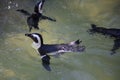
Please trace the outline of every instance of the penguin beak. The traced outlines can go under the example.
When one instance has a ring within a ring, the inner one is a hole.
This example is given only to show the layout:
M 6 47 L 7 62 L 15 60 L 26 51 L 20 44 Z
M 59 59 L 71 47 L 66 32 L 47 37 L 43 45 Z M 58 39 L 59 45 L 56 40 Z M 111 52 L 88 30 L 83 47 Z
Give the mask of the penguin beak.
M 31 35 L 26 33 L 25 36 L 29 36 Z
M 31 38 L 33 36 L 30 34 L 26 34 L 24 35 Z

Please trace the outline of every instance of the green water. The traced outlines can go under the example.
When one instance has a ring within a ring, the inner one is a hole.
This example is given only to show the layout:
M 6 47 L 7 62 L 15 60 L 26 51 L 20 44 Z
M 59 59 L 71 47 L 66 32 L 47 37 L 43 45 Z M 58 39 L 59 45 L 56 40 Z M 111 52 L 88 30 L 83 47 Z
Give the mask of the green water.
M 38 0 L 10 0 L 3 0 L 5 1 L 0 0 L 0 80 L 120 80 L 120 49 L 117 50 L 117 54 L 116 54 L 112 56 L 109 54 L 111 49 L 113 45 L 113 39 L 109 38 L 105 38 L 104 36 L 98 34 L 93 36 L 89 35 L 86 31 L 90 28 L 90 23 L 94 23 L 100 26 L 103 26 L 107 28 L 120 28 L 120 0 L 46 0 L 44 7 L 44 14 L 51 17 L 56 18 L 57 22 L 53 22 L 45 20 L 46 21 L 41 21 L 39 24 L 41 30 L 34 30 L 31 32 L 37 32 L 42 34 L 44 39 L 44 42 L 47 43 L 51 44 L 56 43 L 66 43 L 75 40 L 80 39 L 84 42 L 81 43 L 86 46 L 86 51 L 83 52 L 79 54 L 77 53 L 67 53 L 63 55 L 59 58 L 53 58 L 51 59 L 51 63 L 52 71 L 48 72 L 42 67 L 40 58 L 36 53 L 36 52 L 31 46 L 32 40 L 31 40 L 23 35 L 28 32 L 28 28 L 26 22 L 26 18 L 18 12 L 14 11 L 19 8 L 23 8 L 26 9 L 31 12 L 33 11 L 33 7 L 37 1 Z M 8 9 L 9 7 L 10 5 L 10 9 Z M 18 3 L 18 8 L 17 6 Z

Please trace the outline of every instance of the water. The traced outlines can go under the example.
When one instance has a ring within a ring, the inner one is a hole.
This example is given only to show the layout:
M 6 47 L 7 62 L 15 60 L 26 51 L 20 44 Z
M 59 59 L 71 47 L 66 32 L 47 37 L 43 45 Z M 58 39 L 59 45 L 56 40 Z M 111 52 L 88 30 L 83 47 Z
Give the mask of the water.
M 120 1 L 118 0 L 63 0 L 46 0 L 44 8 L 44 14 L 51 17 L 56 18 L 57 22 L 53 22 L 45 20 L 46 21 L 41 21 L 39 24 L 41 30 L 34 30 L 31 32 L 37 32 L 42 34 L 44 39 L 44 42 L 47 43 L 51 44 L 56 43 L 66 43 L 75 40 L 80 39 L 84 42 L 82 42 L 86 47 L 86 51 L 79 54 L 75 53 L 67 53 L 59 58 L 53 58 L 51 59 L 51 63 L 52 71 L 48 72 L 42 67 L 40 58 L 36 53 L 36 52 L 31 46 L 32 40 L 31 40 L 23 35 L 28 32 L 28 28 L 26 22 L 26 18 L 18 12 L 14 11 L 19 8 L 23 8 L 31 12 L 33 11 L 33 7 L 37 1 L 38 0 L 5 0 L 0 2 L 0 56 L 0 80 L 120 80 L 120 57 L 120 49 L 117 50 L 117 54 L 116 54 L 112 56 L 109 54 L 113 44 L 113 39 L 109 38 L 105 38 L 104 36 L 98 34 L 93 36 L 89 35 L 86 31 L 90 28 L 90 24 L 92 23 L 109 28 L 120 28 L 120 22 L 119 24 L 120 18 Z

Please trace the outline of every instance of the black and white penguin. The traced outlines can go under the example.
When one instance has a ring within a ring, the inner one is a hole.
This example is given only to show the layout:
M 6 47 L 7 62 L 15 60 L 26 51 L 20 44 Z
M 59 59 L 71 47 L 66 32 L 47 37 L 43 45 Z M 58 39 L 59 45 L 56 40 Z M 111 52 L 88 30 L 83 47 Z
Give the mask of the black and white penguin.
M 54 21 L 55 23 L 56 20 L 49 17 L 43 15 L 42 13 L 43 11 L 42 10 L 45 0 L 43 0 L 39 1 L 35 6 L 34 9 L 34 13 L 31 14 L 27 11 L 23 9 L 19 9 L 15 10 L 18 11 L 22 13 L 27 16 L 27 23 L 29 27 L 29 33 L 32 29 L 33 26 L 35 29 L 39 29 L 38 24 L 39 21 L 42 20 L 47 20 L 45 19 L 52 21 Z
M 34 49 L 36 49 L 39 54 L 40 54 L 42 62 L 42 64 L 46 70 L 51 71 L 51 69 L 49 65 L 50 65 L 50 56 L 53 56 L 51 55 L 56 56 L 57 56 L 66 52 L 83 52 L 85 50 L 85 46 L 78 45 L 82 42 L 78 40 L 70 42 L 71 43 L 63 44 L 45 44 L 43 43 L 43 39 L 41 35 L 42 34 L 36 33 L 32 33 L 30 34 L 25 34 L 25 36 L 30 37 L 33 41 L 32 45 Z

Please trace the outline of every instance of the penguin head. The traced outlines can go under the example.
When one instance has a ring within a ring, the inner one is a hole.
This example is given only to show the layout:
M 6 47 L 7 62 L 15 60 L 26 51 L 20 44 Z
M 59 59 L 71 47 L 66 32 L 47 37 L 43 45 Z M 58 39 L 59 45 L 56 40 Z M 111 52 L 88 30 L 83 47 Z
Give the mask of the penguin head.
M 25 36 L 30 37 L 34 42 L 35 43 L 41 45 L 43 45 L 43 40 L 42 35 L 38 34 L 39 33 L 35 33 L 27 34 L 26 32 Z
M 91 24 L 91 28 L 90 31 L 92 32 L 96 31 L 97 28 L 95 24 Z
M 87 32 L 90 34 L 91 34 L 95 33 L 97 28 L 95 24 L 91 24 L 91 30 L 90 28 Z
M 96 25 L 95 24 L 91 24 L 92 29 L 95 29 L 96 27 Z

